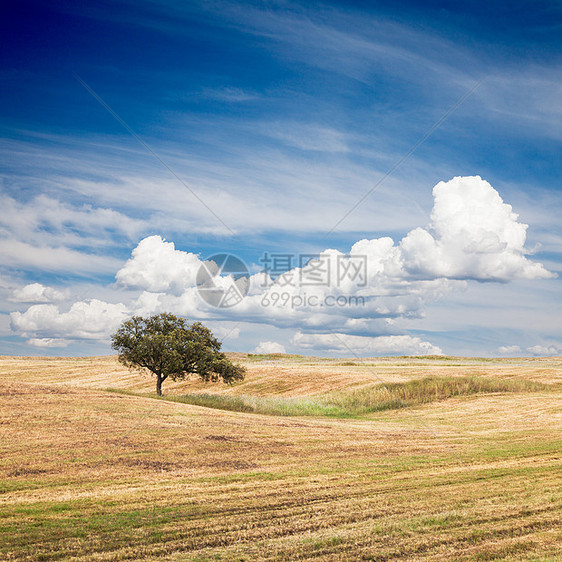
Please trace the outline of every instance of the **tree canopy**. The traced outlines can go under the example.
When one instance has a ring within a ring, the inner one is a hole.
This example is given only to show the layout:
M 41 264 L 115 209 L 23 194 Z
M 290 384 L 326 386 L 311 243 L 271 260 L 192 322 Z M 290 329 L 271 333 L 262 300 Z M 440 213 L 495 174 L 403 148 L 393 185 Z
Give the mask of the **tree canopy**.
M 112 348 L 118 352 L 118 358 L 121 363 L 129 368 L 150 372 L 156 375 L 156 393 L 161 396 L 162 383 L 168 378 L 175 380 L 181 380 L 195 374 L 205 381 L 214 382 L 223 381 L 230 384 L 244 379 L 245 368 L 230 361 L 221 350 L 221 343 L 208 328 L 199 322 L 188 324 L 186 320 L 169 313 L 162 313 L 148 317 L 135 316 L 124 322 L 112 337 Z

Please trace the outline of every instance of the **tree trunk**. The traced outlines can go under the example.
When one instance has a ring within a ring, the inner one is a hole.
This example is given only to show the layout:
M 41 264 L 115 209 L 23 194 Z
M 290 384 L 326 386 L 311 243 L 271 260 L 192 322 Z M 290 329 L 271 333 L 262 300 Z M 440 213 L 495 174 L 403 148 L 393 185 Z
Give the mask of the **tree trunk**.
M 162 394 L 161 385 L 162 387 L 162 380 L 163 380 L 160 374 L 157 374 L 156 388 L 156 392 L 158 396 L 161 396 Z

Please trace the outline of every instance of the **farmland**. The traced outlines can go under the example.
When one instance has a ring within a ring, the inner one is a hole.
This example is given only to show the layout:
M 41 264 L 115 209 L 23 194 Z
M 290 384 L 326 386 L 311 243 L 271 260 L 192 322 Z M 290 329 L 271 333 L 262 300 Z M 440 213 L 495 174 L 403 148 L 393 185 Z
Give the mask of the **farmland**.
M 237 356 L 249 368 L 245 382 L 230 386 L 191 381 L 164 384 L 164 400 L 154 397 L 153 378 L 124 370 L 113 357 L 73 358 L 0 358 L 0 560 L 306 560 L 554 560 L 562 558 L 562 360 L 557 358 L 496 360 L 437 357 L 332 360 L 297 356 Z

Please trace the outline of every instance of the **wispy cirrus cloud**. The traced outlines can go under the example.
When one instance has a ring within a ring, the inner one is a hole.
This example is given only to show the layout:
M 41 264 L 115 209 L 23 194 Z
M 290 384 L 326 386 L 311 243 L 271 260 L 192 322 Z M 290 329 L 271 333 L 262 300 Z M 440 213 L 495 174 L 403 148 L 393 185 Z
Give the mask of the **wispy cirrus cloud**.
M 0 194 L 3 211 L 0 217 L 0 261 L 3 267 L 13 270 L 32 269 L 48 272 L 67 272 L 73 275 L 85 275 L 94 273 L 103 275 L 114 271 L 119 261 L 107 253 L 108 248 L 113 248 L 125 241 L 134 239 L 147 225 L 141 220 L 134 219 L 122 213 L 109 208 L 96 207 L 86 203 L 72 203 L 44 194 L 38 194 L 27 200 L 18 199 L 4 191 Z
M 36 245 L 11 239 L 0 246 L 0 258 L 4 268 L 20 270 L 24 268 L 28 271 L 37 270 L 44 272 L 64 272 L 75 276 L 100 275 L 106 275 L 114 271 L 119 264 L 119 260 L 110 256 L 96 254 L 70 249 L 64 246 L 56 246 Z

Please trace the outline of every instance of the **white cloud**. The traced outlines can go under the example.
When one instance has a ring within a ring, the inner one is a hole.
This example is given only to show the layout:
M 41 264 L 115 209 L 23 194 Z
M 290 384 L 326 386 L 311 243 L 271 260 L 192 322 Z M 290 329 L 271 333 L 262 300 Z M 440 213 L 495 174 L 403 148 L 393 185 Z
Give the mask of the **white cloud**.
M 197 317 L 212 318 L 218 316 L 249 320 L 261 320 L 281 326 L 294 325 L 312 329 L 324 325 L 332 329 L 343 329 L 350 319 L 371 321 L 378 318 L 418 317 L 422 315 L 424 301 L 437 299 L 447 292 L 466 288 L 466 280 L 499 281 L 554 277 L 541 264 L 528 259 L 525 254 L 526 225 L 518 222 L 516 215 L 489 183 L 476 176 L 441 182 L 434 188 L 435 205 L 431 216 L 432 221 L 427 229 L 417 228 L 406 235 L 398 245 L 389 237 L 358 241 L 347 256 L 336 250 L 325 250 L 316 262 L 289 271 L 273 283 L 267 276 L 258 273 L 250 278 L 250 294 L 232 310 L 217 309 L 207 305 L 200 299 L 195 286 L 197 273 L 202 263 L 197 255 L 174 249 L 174 244 L 154 235 L 142 240 L 134 251 L 132 257 L 117 274 L 116 278 L 122 285 L 144 289 L 136 305 L 144 312 L 170 310 Z M 328 269 L 333 277 L 328 283 L 312 283 L 303 280 L 313 277 L 318 263 Z M 335 279 L 339 268 L 361 267 L 361 259 L 365 264 L 361 279 L 350 275 Z M 226 277 L 216 276 L 215 283 L 222 286 L 231 282 Z M 344 302 L 343 297 L 359 297 L 360 301 Z M 344 305 L 336 306 L 338 297 Z
M 63 291 L 59 291 L 50 287 L 47 287 L 39 283 L 33 283 L 14 290 L 12 296 L 9 300 L 13 302 L 44 303 L 49 303 L 64 300 L 68 295 L 68 293 Z
M 260 9 L 226 10 L 220 3 L 220 16 L 232 19 L 245 33 L 252 32 L 275 42 L 275 50 L 281 48 L 285 57 L 361 81 L 372 87 L 375 76 L 381 76 L 384 81 L 389 75 L 398 76 L 413 88 L 424 88 L 429 83 L 438 83 L 442 87 L 432 93 L 431 100 L 439 99 L 444 94 L 460 96 L 459 90 L 469 91 L 479 77 L 485 79 L 473 96 L 479 100 L 471 106 L 471 119 L 504 126 L 507 122 L 517 134 L 517 127 L 525 126 L 541 135 L 560 139 L 561 87 L 559 66 L 542 64 L 521 56 L 516 73 L 499 63 L 494 64 L 494 56 L 487 57 L 485 65 L 472 42 L 469 48 L 438 33 L 430 34 L 413 26 L 386 19 L 379 14 L 374 18 L 360 12 L 323 7 L 321 18 L 313 8 L 287 12 Z
M 8 232 L 20 239 L 24 239 L 29 242 L 44 241 L 49 238 L 58 242 L 63 241 L 73 244 L 84 245 L 86 240 L 93 245 L 98 245 L 95 241 L 105 237 L 107 242 L 109 233 L 118 233 L 130 239 L 137 235 L 146 226 L 142 221 L 134 219 L 110 208 L 94 207 L 88 204 L 70 204 L 49 196 L 42 194 L 28 201 L 21 201 L 7 195 L 3 194 L 2 198 L 3 212 L 0 218 L 0 231 Z
M 479 93 L 482 101 L 481 112 L 485 114 L 484 118 L 491 116 L 494 120 L 504 120 L 519 124 L 519 126 L 534 134 L 554 139 L 558 141 L 562 139 L 560 127 L 562 115 L 562 106 L 560 102 L 562 92 L 560 67 L 552 68 L 539 65 L 530 65 L 526 68 L 520 68 L 517 73 L 499 73 L 488 77 Z
M 67 272 L 77 275 L 82 275 L 90 273 L 99 274 L 113 272 L 120 264 L 119 260 L 103 255 L 98 255 L 76 250 L 62 246 L 53 247 L 40 244 L 36 245 L 17 240 L 4 241 L 0 246 L 0 261 L 3 266 L 30 269 L 38 269 L 42 271 L 57 272 Z
M 26 341 L 26 343 L 32 346 L 40 348 L 57 348 L 66 347 L 69 345 L 70 341 L 64 339 L 50 338 L 32 338 Z
M 497 348 L 497 352 L 503 355 L 511 355 L 516 354 L 521 352 L 521 350 L 520 346 L 516 345 L 511 345 L 509 346 L 501 346 Z
M 208 89 L 210 88 L 203 89 L 202 94 L 203 96 L 228 102 L 239 102 L 237 103 L 254 101 L 260 98 L 260 94 L 252 91 L 231 87 L 223 87 L 225 88 Z
M 228 153 L 237 163 L 216 158 L 200 160 L 196 156 L 169 154 L 166 160 L 232 230 L 249 234 L 273 229 L 292 233 L 324 231 L 329 223 L 334 224 L 349 208 L 349 199 L 341 197 L 342 188 L 349 192 L 349 197 L 360 197 L 370 186 L 373 175 L 384 174 L 386 162 L 378 169 L 356 162 L 336 161 L 328 155 L 321 155 L 320 161 L 312 161 L 300 150 L 286 154 L 263 141 L 271 128 L 269 123 L 250 124 L 222 116 L 214 120 L 211 129 L 221 131 L 220 135 L 205 126 L 206 142 L 212 142 L 218 154 Z M 76 152 L 73 161 L 65 162 L 80 179 L 55 181 L 55 187 L 65 193 L 70 192 L 81 198 L 94 198 L 106 207 L 113 207 L 136 216 L 144 216 L 142 221 L 135 221 L 140 233 L 143 229 L 166 234 L 193 232 L 225 236 L 228 232 L 205 207 L 196 202 L 192 194 L 175 179 L 150 169 L 142 173 L 143 161 L 135 154 L 134 168 L 126 175 L 102 161 L 94 162 L 100 170 L 91 170 L 91 152 L 84 164 L 84 153 Z M 375 212 L 378 230 L 407 228 L 418 218 L 420 210 L 412 200 L 419 196 L 415 189 L 424 186 L 423 180 L 405 184 L 397 178 L 388 178 L 375 197 L 354 213 L 352 221 L 345 223 L 351 230 L 361 232 L 371 228 Z M 261 147 L 256 151 L 247 151 L 244 143 L 233 146 L 225 138 L 246 135 Z M 297 137 L 301 132 L 294 130 L 294 122 L 274 123 L 281 135 Z M 332 131 L 335 138 L 350 138 L 345 132 Z M 47 160 L 53 154 L 45 153 L 40 156 Z M 94 174 L 104 179 L 85 179 Z M 9 147 L 13 149 L 26 150 L 19 146 Z M 364 144 L 372 149 L 370 140 Z M 110 165 L 113 157 L 107 155 Z
M 127 307 L 121 303 L 113 304 L 94 299 L 74 303 L 67 312 L 61 312 L 57 305 L 47 304 L 32 305 L 25 313 L 13 312 L 10 316 L 13 329 L 25 337 L 44 339 L 54 338 L 104 340 L 113 332 L 128 315 Z
M 505 282 L 518 279 L 532 279 L 554 277 L 541 264 L 528 259 L 525 253 L 526 225 L 519 223 L 516 215 L 489 183 L 476 176 L 438 183 L 433 190 L 435 202 L 429 227 L 412 229 L 398 244 L 388 237 L 357 241 L 346 256 L 335 249 L 328 249 L 304 266 L 294 268 L 274 281 L 267 275 L 261 272 L 250 277 L 248 295 L 232 308 L 218 308 L 204 301 L 198 292 L 197 275 L 203 263 L 196 254 L 179 250 L 159 236 L 151 236 L 141 240 L 128 260 L 116 274 L 117 286 L 143 291 L 132 303 L 114 305 L 97 301 L 75 303 L 67 313 L 49 305 L 34 305 L 26 313 L 12 313 L 12 326 L 27 337 L 49 338 L 68 337 L 104 338 L 128 314 L 150 314 L 167 311 L 208 322 L 239 321 L 298 329 L 300 345 L 309 345 L 308 334 L 314 344 L 341 347 L 328 332 L 335 332 L 352 337 L 371 336 L 351 341 L 362 353 L 436 354 L 442 351 L 428 342 L 401 334 L 393 320 L 421 318 L 425 303 L 439 299 L 448 292 L 466 289 L 468 280 Z M 213 270 L 215 286 L 227 288 L 236 284 L 231 276 L 223 276 Z
M 482 281 L 509 281 L 515 279 L 532 279 L 556 277 L 541 264 L 527 259 L 525 246 L 527 225 L 518 222 L 518 216 L 509 204 L 504 203 L 497 191 L 487 182 L 478 176 L 468 177 L 457 177 L 447 182 L 440 182 L 433 188 L 434 205 L 431 215 L 431 223 L 428 229 L 417 228 L 410 232 L 400 243 L 401 255 L 405 269 L 412 274 L 431 278 L 442 277 L 453 279 L 474 279 Z
M 5 267 L 24 269 L 39 269 L 43 271 L 63 271 L 76 274 L 113 272 L 119 265 L 118 261 L 102 253 L 100 249 L 109 246 L 114 247 L 119 239 L 129 240 L 137 236 L 146 225 L 143 221 L 133 219 L 119 212 L 106 208 L 93 207 L 87 204 L 75 204 L 63 203 L 57 199 L 44 195 L 40 195 L 29 201 L 20 201 L 2 193 L 2 212 L 0 216 L 0 263 Z
M 259 354 L 274 354 L 279 353 L 283 354 L 286 353 L 285 347 L 283 345 L 273 341 L 263 341 L 258 344 L 258 346 L 254 349 L 254 353 Z
M 526 348 L 528 349 L 526 350 L 536 356 L 553 356 L 562 355 L 562 343 L 551 343 L 553 344 L 541 345 L 537 345 Z
M 13 283 L 11 279 L 0 274 L 0 289 L 10 289 L 13 285 Z
M 420 338 L 406 335 L 370 337 L 333 333 L 329 334 L 305 334 L 297 331 L 291 342 L 298 347 L 305 349 L 318 349 L 352 355 L 378 354 L 405 355 L 442 355 L 442 349 Z
M 117 282 L 124 286 L 142 289 L 154 293 L 170 293 L 178 296 L 184 293 L 186 289 L 195 285 L 197 272 L 202 263 L 198 256 L 194 254 L 176 250 L 173 242 L 167 242 L 159 236 L 155 235 L 143 239 L 133 251 L 132 256 L 118 272 L 116 276 Z
M 349 152 L 350 149 L 346 141 L 346 135 L 335 129 L 319 126 L 297 123 L 288 123 L 274 124 L 268 123 L 267 129 L 264 128 L 266 134 L 281 141 L 289 146 L 295 147 L 305 151 L 340 152 Z
M 217 338 L 223 342 L 229 340 L 238 339 L 240 335 L 240 330 L 238 327 L 234 327 L 217 325 L 209 325 L 209 327 Z
M 473 66 L 474 60 L 455 43 L 437 36 L 423 33 L 385 18 L 352 15 L 349 11 L 323 7 L 321 19 L 313 9 L 298 8 L 287 12 L 246 7 L 243 11 L 220 4 L 221 18 L 227 18 L 247 33 L 253 33 L 275 41 L 276 49 L 281 49 L 285 57 L 330 71 L 372 85 L 373 76 L 382 66 L 388 74 L 408 77 L 412 83 L 419 83 L 429 75 L 436 82 L 444 84 L 457 84 L 465 79 L 467 69 Z M 452 62 L 443 61 L 441 54 L 445 51 Z

